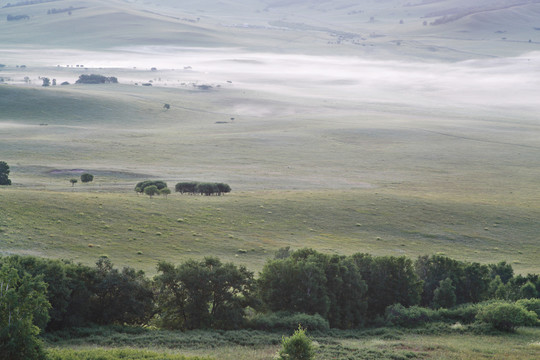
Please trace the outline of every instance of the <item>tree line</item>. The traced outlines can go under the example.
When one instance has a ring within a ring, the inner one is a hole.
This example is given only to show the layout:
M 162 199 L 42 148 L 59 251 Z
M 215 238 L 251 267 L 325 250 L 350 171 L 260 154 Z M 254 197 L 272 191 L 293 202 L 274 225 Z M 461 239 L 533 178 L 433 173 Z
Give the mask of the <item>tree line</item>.
M 269 330 L 297 328 L 298 324 L 313 330 L 322 330 L 330 328 L 353 329 L 380 323 L 382 319 L 393 325 L 412 326 L 431 321 L 457 321 L 468 323 L 477 320 L 486 322 L 501 330 L 512 330 L 516 325 L 540 325 L 540 278 L 537 274 L 514 275 L 511 265 L 504 262 L 486 265 L 460 261 L 437 255 L 420 257 L 414 261 L 405 257 L 385 256 L 377 257 L 362 253 L 346 256 L 324 254 L 311 249 L 291 251 L 286 247 L 277 252 L 275 258 L 267 261 L 257 278 L 246 267 L 224 262 L 214 256 L 199 260 L 190 259 L 178 265 L 161 261 L 157 267 L 158 273 L 152 280 L 131 267 L 116 269 L 108 258 L 101 257 L 93 267 L 67 261 L 15 255 L 0 257 L 0 353 L 31 354 L 25 358 L 41 359 L 38 332 L 94 325 L 120 324 L 137 325 L 147 324 L 168 329 L 239 329 L 243 328 Z
M 245 310 L 249 307 L 263 314 L 279 312 L 318 314 L 334 328 L 356 328 L 384 314 L 387 307 L 398 303 L 406 307 L 419 306 L 436 309 L 496 299 L 513 301 L 523 298 L 538 298 L 540 293 L 540 277 L 536 274 L 514 276 L 512 266 L 504 262 L 486 265 L 460 261 L 437 255 L 420 257 L 414 261 L 404 256 L 376 256 L 360 253 L 349 256 L 327 255 L 308 248 L 294 251 L 282 249 L 275 258 L 268 261 L 257 277 L 243 266 L 223 262 L 214 257 L 187 261 L 178 265 L 162 262 L 157 265 L 158 275 L 151 280 L 141 272 L 127 266 L 121 270 L 115 268 L 108 258 L 100 258 L 94 267 L 63 261 L 13 255 L 0 258 L 0 266 L 16 270 L 21 278 L 27 275 L 40 278 L 48 285 L 47 298 L 51 305 L 50 319 L 38 325 L 43 328 L 52 329 L 93 324 L 144 324 L 153 321 L 166 328 L 183 329 L 212 328 L 223 329 L 242 328 L 245 324 Z

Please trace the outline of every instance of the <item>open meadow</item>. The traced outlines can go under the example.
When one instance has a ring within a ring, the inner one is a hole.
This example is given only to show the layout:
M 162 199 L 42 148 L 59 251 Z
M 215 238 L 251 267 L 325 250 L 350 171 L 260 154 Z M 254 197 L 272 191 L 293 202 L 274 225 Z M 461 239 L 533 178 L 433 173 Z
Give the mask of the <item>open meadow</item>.
M 55 0 L 0 3 L 0 160 L 10 165 L 12 186 L 0 186 L 0 257 L 17 254 L 69 260 L 91 266 L 105 256 L 117 267 L 130 266 L 154 277 L 160 260 L 175 263 L 212 256 L 247 267 L 257 275 L 279 248 L 312 248 L 323 253 L 345 255 L 360 253 L 401 256 L 442 255 L 459 260 L 489 264 L 505 261 L 519 274 L 540 273 L 540 101 L 540 1 L 463 1 L 307 1 L 239 1 Z M 539 328 L 519 328 L 516 333 L 485 332 L 456 323 L 417 329 L 378 328 L 314 333 L 319 359 L 530 359 L 540 357 Z M 93 359 L 99 356 L 145 358 L 183 359 L 182 355 L 208 359 L 271 359 L 278 349 L 282 334 L 252 330 L 172 332 L 150 328 L 97 327 L 45 334 L 44 340 L 54 359 Z M 231 185 L 232 192 L 222 196 L 203 196 L 174 193 L 175 184 L 182 181 L 221 182 Z M 151 197 L 134 192 L 136 183 L 146 180 L 164 180 L 173 194 Z M 79 84 L 79 76 L 95 74 L 117 78 L 119 83 Z M 94 174 L 93 182 L 81 183 L 82 173 Z
M 339 72 L 318 80 L 316 76 L 322 65 L 312 58 L 294 58 L 305 74 L 275 74 L 276 84 L 268 89 L 266 80 L 251 80 L 249 89 L 225 80 L 226 69 L 214 64 L 215 75 L 190 71 L 157 71 L 119 68 L 108 69 L 104 75 L 130 79 L 127 84 L 77 85 L 44 88 L 30 85 L 0 87 L 3 112 L 1 153 L 12 169 L 13 186 L 2 190 L 2 252 L 66 257 L 89 264 L 104 253 L 119 265 L 140 266 L 151 273 L 161 258 L 173 261 L 212 254 L 245 263 L 256 271 L 279 246 L 309 247 L 341 254 L 360 253 L 417 255 L 442 253 L 463 260 L 486 262 L 507 260 L 520 272 L 538 272 L 540 196 L 537 187 L 540 165 L 540 127 L 535 120 L 536 106 L 529 91 L 534 88 L 538 58 L 530 58 L 535 65 L 517 74 L 522 57 L 494 66 L 508 86 L 524 85 L 491 106 L 487 103 L 504 91 L 485 84 L 484 70 L 476 63 L 444 66 L 460 73 L 460 77 L 448 76 L 428 86 L 424 82 L 438 71 L 421 72 L 418 64 L 369 63 L 373 71 L 385 67 L 399 73 L 387 81 L 363 83 L 359 72 L 357 82 L 346 85 L 339 83 L 346 75 Z M 176 182 L 188 180 L 227 182 L 234 192 L 224 197 L 203 197 L 173 194 L 166 199 L 136 196 L 134 185 L 144 179 L 164 179 L 172 189 Z M 62 72 L 71 79 L 100 69 L 62 69 L 42 67 L 28 72 L 35 75 Z M 71 185 L 68 180 L 84 172 L 95 175 L 93 183 Z M 197 75 L 216 78 L 208 91 L 197 87 Z M 277 58 L 254 66 L 274 74 Z M 162 86 L 143 87 L 135 83 L 161 78 Z M 228 55 L 214 55 L 226 67 Z M 474 82 L 462 85 L 467 73 Z M 239 71 L 236 60 L 229 71 Z M 166 86 L 166 80 L 179 85 Z M 385 94 L 392 97 L 376 101 Z

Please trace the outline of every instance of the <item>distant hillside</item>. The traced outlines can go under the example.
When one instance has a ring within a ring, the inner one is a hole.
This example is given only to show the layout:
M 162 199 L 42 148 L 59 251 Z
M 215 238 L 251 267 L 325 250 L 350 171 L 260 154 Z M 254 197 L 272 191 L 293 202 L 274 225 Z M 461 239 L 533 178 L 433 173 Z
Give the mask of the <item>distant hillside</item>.
M 0 42 L 7 47 L 33 45 L 53 47 L 98 48 L 139 45 L 163 45 L 209 47 L 241 47 L 261 51 L 272 51 L 343 54 L 374 54 L 384 56 L 395 54 L 422 58 L 433 57 L 449 60 L 482 56 L 514 55 L 540 49 L 540 0 L 398 0 L 225 0 L 221 1 L 205 0 L 107 0 L 13 0 L 0 2 Z

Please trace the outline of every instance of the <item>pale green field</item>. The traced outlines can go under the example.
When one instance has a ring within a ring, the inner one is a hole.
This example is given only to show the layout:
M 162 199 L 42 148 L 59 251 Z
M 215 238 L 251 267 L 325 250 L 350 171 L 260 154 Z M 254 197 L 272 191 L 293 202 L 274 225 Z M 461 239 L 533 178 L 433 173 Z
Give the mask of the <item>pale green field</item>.
M 391 191 L 367 189 L 363 190 L 305 190 L 241 191 L 222 197 L 208 197 L 172 195 L 165 199 L 139 196 L 127 189 L 110 194 L 103 191 L 100 185 L 111 186 L 102 180 L 90 185 L 77 185 L 79 191 L 70 192 L 66 179 L 61 179 L 68 193 L 47 190 L 7 189 L 0 193 L 1 203 L 0 246 L 4 252 L 70 259 L 90 264 L 105 254 L 117 265 L 128 265 L 154 273 L 157 262 L 163 260 L 174 262 L 211 255 L 246 265 L 253 270 L 259 270 L 278 248 L 289 245 L 293 248 L 310 247 L 329 253 L 346 254 L 365 252 L 377 255 L 406 255 L 412 257 L 425 254 L 443 254 L 458 259 L 488 263 L 505 260 L 511 263 L 518 272 L 538 272 L 538 222 L 533 220 L 540 214 L 540 210 L 511 205 L 477 204 L 444 199 L 397 195 Z
M 180 261 L 187 258 L 215 255 L 242 263 L 257 271 L 279 246 L 312 247 L 322 251 L 343 254 L 367 252 L 379 255 L 417 255 L 442 253 L 455 258 L 486 263 L 506 260 L 520 272 L 538 272 L 540 200 L 538 181 L 540 174 L 540 128 L 534 116 L 535 108 L 504 102 L 493 108 L 485 107 L 480 97 L 477 104 L 456 103 L 436 108 L 413 97 L 396 98 L 396 103 L 355 101 L 324 89 L 329 96 L 285 96 L 273 91 L 242 90 L 224 81 L 223 87 L 204 92 L 189 85 L 170 87 L 143 87 L 132 84 L 64 87 L 0 86 L 2 112 L 0 152 L 12 169 L 13 187 L 0 189 L 2 199 L 0 249 L 5 253 L 25 253 L 92 263 L 101 255 L 108 255 L 117 265 L 130 265 L 153 273 L 158 260 Z M 229 182 L 234 192 L 226 197 L 212 198 L 172 195 L 168 199 L 137 197 L 133 191 L 135 182 L 154 177 L 168 181 L 170 187 L 182 180 Z M 130 78 L 163 75 L 141 70 L 109 69 L 106 75 Z M 82 170 L 95 174 L 95 183 L 71 186 L 68 179 L 79 176 Z M 33 75 L 43 71 L 62 71 L 75 78 L 82 70 L 40 68 L 27 70 Z M 170 110 L 163 109 L 164 102 L 172 105 Z
M 315 340 L 316 354 L 315 359 L 367 359 L 371 360 L 404 359 L 536 359 L 540 353 L 540 345 L 538 341 L 539 330 L 535 328 L 519 328 L 516 333 L 508 334 L 477 335 L 469 332 L 448 331 L 437 334 L 426 333 L 418 329 L 401 330 L 380 328 L 363 331 L 334 331 L 330 334 L 307 333 Z M 160 331 L 132 334 L 123 334 L 112 332 L 99 333 L 98 328 L 94 335 L 83 337 L 75 335 L 50 343 L 53 353 L 94 353 L 96 358 L 99 351 L 114 348 L 145 348 L 157 353 L 183 356 L 200 356 L 226 360 L 271 359 L 278 350 L 281 334 L 251 331 L 225 332 L 195 331 L 189 332 L 174 332 Z M 92 342 L 91 346 L 85 342 Z

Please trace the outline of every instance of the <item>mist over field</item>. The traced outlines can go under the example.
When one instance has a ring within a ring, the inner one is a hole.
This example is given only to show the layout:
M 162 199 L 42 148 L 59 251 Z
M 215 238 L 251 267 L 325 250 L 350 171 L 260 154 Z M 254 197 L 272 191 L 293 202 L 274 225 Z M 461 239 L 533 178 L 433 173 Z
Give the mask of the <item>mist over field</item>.
M 470 60 L 449 63 L 390 60 L 370 60 L 352 56 L 323 56 L 265 53 L 254 53 L 232 48 L 209 48 L 205 49 L 147 46 L 142 47 L 113 49 L 103 52 L 51 49 L 25 50 L 23 54 L 12 49 L 19 59 L 28 58 L 27 63 L 34 67 L 50 67 L 82 64 L 93 72 L 103 69 L 110 73 L 129 71 L 125 76 L 120 72 L 120 83 L 131 83 L 145 81 L 144 71 L 154 67 L 159 70 L 154 86 L 179 87 L 181 83 L 192 82 L 265 92 L 283 96 L 308 97 L 323 100 L 333 100 L 403 104 L 413 107 L 432 107 L 453 108 L 463 106 L 491 107 L 495 108 L 518 107 L 520 111 L 536 110 L 538 106 L 537 95 L 540 90 L 540 52 L 533 52 L 514 57 Z M 73 73 L 68 77 L 59 73 L 58 81 L 73 81 Z M 14 73 L 13 80 L 22 82 L 21 76 Z M 142 70 L 138 76 L 136 69 Z

